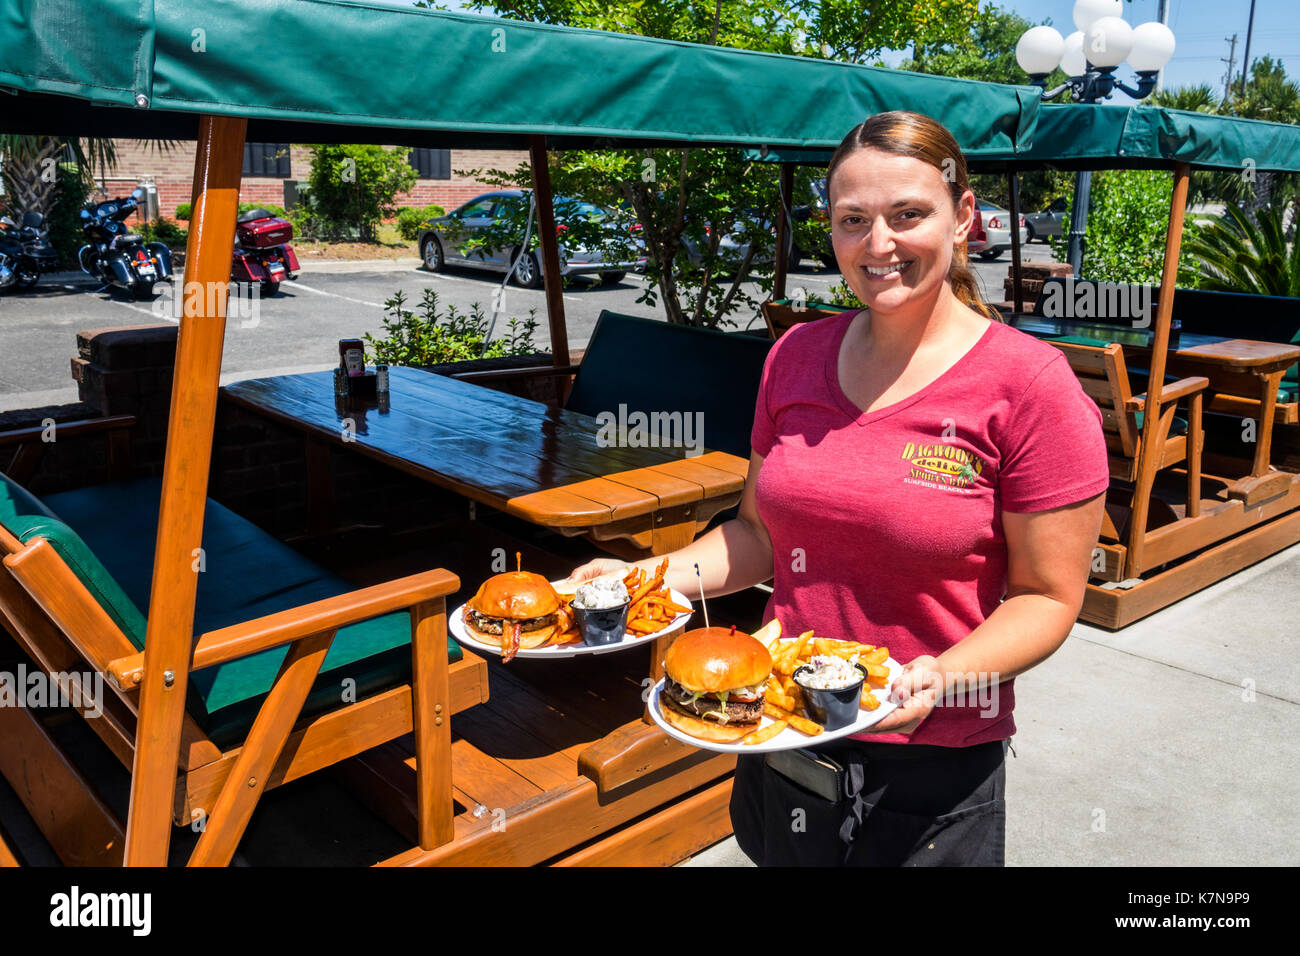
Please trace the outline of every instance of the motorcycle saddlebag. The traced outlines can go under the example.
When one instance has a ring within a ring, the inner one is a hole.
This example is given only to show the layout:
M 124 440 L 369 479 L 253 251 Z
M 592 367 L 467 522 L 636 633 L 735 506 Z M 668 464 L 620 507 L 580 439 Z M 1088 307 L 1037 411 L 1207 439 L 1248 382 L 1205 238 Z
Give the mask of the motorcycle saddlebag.
M 259 282 L 267 278 L 266 273 L 255 259 L 237 251 L 233 256 L 232 271 L 232 280 L 239 281 L 254 281 Z
M 255 220 L 250 222 L 237 224 L 237 232 L 241 245 L 245 248 L 267 248 L 281 245 L 293 237 L 292 223 L 282 218 L 274 217 L 269 219 Z

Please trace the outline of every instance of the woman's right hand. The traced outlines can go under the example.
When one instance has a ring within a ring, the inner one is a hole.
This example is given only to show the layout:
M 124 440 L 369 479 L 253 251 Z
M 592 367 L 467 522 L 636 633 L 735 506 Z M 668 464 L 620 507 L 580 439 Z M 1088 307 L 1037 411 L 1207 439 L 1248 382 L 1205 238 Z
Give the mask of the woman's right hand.
M 596 558 L 575 569 L 566 580 L 572 583 L 576 584 L 613 572 L 623 571 L 630 566 L 628 562 L 613 558 Z

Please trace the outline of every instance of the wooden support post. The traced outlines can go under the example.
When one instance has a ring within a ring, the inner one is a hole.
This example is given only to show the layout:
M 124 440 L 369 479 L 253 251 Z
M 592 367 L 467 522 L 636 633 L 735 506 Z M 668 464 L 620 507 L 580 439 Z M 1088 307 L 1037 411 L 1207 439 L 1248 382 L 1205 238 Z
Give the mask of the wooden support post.
M 1139 488 L 1144 477 L 1158 469 L 1162 446 L 1155 438 L 1159 433 L 1160 401 L 1167 362 L 1167 355 L 1182 233 L 1185 215 L 1190 171 L 1187 163 L 1176 163 L 1169 228 L 1167 232 L 1148 387 L 1137 473 Z M 1150 502 L 1148 494 L 1134 499 L 1130 522 L 1126 577 L 1139 576 L 1143 567 L 1144 547 Z M 1194 439 L 1189 436 L 1189 452 Z
M 185 287 L 203 291 L 184 297 L 185 314 L 180 323 L 168 428 L 139 713 L 126 841 L 126 865 L 166 865 L 192 646 L 196 577 L 195 564 L 201 542 L 226 316 L 225 296 L 206 294 L 213 282 L 228 288 L 246 125 L 245 118 L 200 116 L 194 175 L 192 215 L 186 253 Z
M 454 813 L 452 793 L 452 746 L 450 722 L 451 712 L 445 599 L 439 599 L 411 608 L 413 665 L 412 674 L 412 713 L 416 755 L 418 835 L 421 849 L 430 850 L 450 842 L 454 837 Z
M 569 353 L 566 318 L 564 312 L 556 227 L 544 135 L 531 135 L 529 139 L 529 150 L 536 204 L 537 224 L 542 256 L 542 269 L 554 366 L 569 365 Z
M 1015 171 L 1009 171 L 1008 176 L 1010 199 L 1010 226 L 1012 261 L 1013 296 L 1014 312 L 1023 313 L 1023 300 L 1020 231 L 1018 224 L 1020 216 L 1018 185 L 1018 177 Z
M 782 299 L 786 297 L 788 262 L 787 250 L 793 242 L 791 215 L 793 191 L 793 164 L 786 162 L 780 163 L 779 188 L 780 211 L 777 226 L 777 244 L 772 299 Z
M 205 828 L 189 860 L 189 866 L 227 866 L 230 862 L 297 720 L 333 641 L 335 631 L 331 629 L 296 641 L 290 647 L 273 686 L 259 710 L 238 757 L 208 816 Z

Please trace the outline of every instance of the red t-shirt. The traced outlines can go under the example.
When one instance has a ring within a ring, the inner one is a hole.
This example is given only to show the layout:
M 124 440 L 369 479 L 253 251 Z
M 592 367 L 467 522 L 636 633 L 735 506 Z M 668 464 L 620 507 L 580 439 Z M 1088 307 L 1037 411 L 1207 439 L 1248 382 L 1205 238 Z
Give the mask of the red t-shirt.
M 763 371 L 751 439 L 753 451 L 766 458 L 755 487 L 757 507 L 773 542 L 775 578 L 764 621 L 778 617 L 787 636 L 813 629 L 816 635 L 886 646 L 900 664 L 924 654 L 936 656 L 963 639 L 993 612 L 1007 592 L 1007 551 L 1000 513 L 1044 511 L 1090 498 L 1108 489 L 1109 473 L 1100 409 L 1084 392 L 1062 352 L 1010 326 L 993 321 L 975 345 L 937 380 L 901 401 L 863 415 L 838 385 L 837 362 L 841 343 L 856 311 L 795 326 L 772 347 Z M 957 747 L 1006 738 L 1014 733 L 1012 680 L 993 690 L 942 703 L 913 734 L 860 735 L 860 739 Z

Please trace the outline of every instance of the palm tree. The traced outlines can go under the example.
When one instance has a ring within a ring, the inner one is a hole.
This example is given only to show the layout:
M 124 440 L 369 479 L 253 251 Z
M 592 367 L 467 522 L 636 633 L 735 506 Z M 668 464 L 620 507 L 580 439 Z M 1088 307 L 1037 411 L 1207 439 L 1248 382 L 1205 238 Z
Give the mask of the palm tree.
M 1196 112 L 1213 113 L 1218 112 L 1219 100 L 1208 83 L 1162 90 L 1151 96 L 1151 103 L 1162 107 Z
M 1283 228 L 1284 207 L 1275 206 L 1257 211 L 1258 223 L 1252 222 L 1246 211 L 1234 203 L 1210 225 L 1203 228 L 1184 245 L 1192 263 L 1182 273 L 1183 280 L 1202 289 L 1300 298 L 1300 241 L 1288 247 Z

